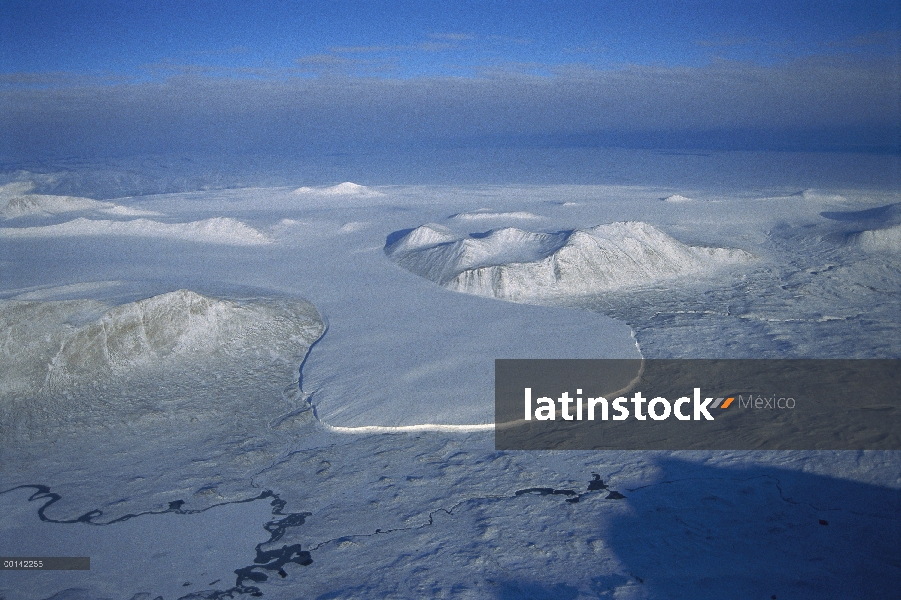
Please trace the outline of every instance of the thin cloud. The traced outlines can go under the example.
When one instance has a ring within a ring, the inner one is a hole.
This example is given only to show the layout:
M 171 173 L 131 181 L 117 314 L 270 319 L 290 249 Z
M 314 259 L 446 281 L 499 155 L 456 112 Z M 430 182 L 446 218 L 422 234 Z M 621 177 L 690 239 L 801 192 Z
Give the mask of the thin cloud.
M 455 42 L 436 42 L 422 42 L 414 45 L 410 48 L 426 52 L 441 52 L 461 49 L 459 43 Z
M 829 42 L 826 45 L 833 48 L 845 48 L 847 49 L 881 47 L 897 51 L 901 46 L 901 31 L 895 30 L 886 30 L 882 31 L 875 31 L 860 35 L 840 40 Z
M 361 61 L 357 61 L 332 54 L 310 54 L 295 59 L 296 63 L 302 66 L 342 66 L 352 64 L 357 64 Z
M 716 133 L 726 143 L 796 145 L 801 138 L 816 140 L 858 148 L 878 148 L 897 143 L 901 116 L 898 105 L 899 85 L 890 60 L 852 60 L 849 56 L 809 58 L 768 66 L 736 61 L 718 61 L 698 68 L 632 65 L 603 69 L 584 64 L 550 65 L 535 63 L 499 66 L 478 76 L 408 78 L 352 75 L 356 68 L 376 69 L 379 65 L 360 65 L 348 58 L 329 54 L 301 57 L 297 66 L 270 78 L 211 77 L 206 73 L 186 72 L 166 80 L 123 84 L 0 88 L 0 156 L 40 156 L 54 153 L 86 156 L 131 154 L 169 151 L 281 153 L 343 151 L 349 148 L 533 143 L 537 140 L 585 143 L 614 136 L 642 136 L 645 140 L 702 139 Z M 304 69 L 319 70 L 331 77 L 303 77 Z
M 22 72 L 0 73 L 0 88 L 4 87 L 23 88 L 31 87 L 35 88 L 58 87 L 80 87 L 131 82 L 135 78 L 114 74 L 81 74 L 55 71 L 57 72 Z
M 321 75 L 332 75 L 336 74 L 353 75 L 379 75 L 383 76 L 397 72 L 398 66 L 393 58 L 370 59 L 351 57 L 335 54 L 323 53 L 299 57 L 294 61 L 298 66 L 298 73 Z M 297 74 L 288 70 L 284 70 L 285 75 Z
M 237 45 L 226 49 L 195 50 L 187 53 L 188 56 L 211 57 L 226 57 L 250 54 L 250 50 L 247 46 Z
M 593 44 L 581 46 L 563 48 L 563 52 L 567 54 L 608 54 L 611 50 L 610 46 L 602 44 Z
M 694 44 L 701 47 L 716 48 L 723 48 L 741 46 L 745 46 L 761 42 L 757 38 L 751 37 L 725 37 L 723 38 L 719 38 L 704 40 L 695 40 Z
M 462 49 L 461 42 L 472 40 L 472 36 L 462 37 L 438 37 L 430 36 L 430 40 L 410 44 L 387 46 L 383 45 L 361 46 L 336 46 L 327 48 L 329 52 L 337 54 L 374 54 L 420 52 L 440 52 Z
M 464 33 L 431 33 L 428 37 L 432 39 L 438 40 L 459 42 L 464 41 L 475 40 L 476 36 Z
M 495 35 L 485 36 L 485 39 L 492 42 L 496 42 L 508 44 L 525 45 L 530 45 L 534 43 L 534 40 L 528 38 L 505 36 Z
M 249 78 L 265 79 L 281 77 L 291 73 L 296 74 L 303 73 L 301 69 L 288 70 L 275 68 L 231 66 L 189 63 L 179 63 L 167 61 L 141 65 L 140 68 L 147 73 L 157 78 L 199 77 L 236 78 Z
M 522 45 L 531 43 L 531 40 L 501 36 L 486 36 L 480 37 L 472 34 L 462 33 L 432 33 L 424 40 L 407 44 L 393 45 L 335 46 L 329 47 L 328 52 L 336 54 L 373 54 L 423 52 L 428 53 L 443 52 L 466 49 L 476 49 L 480 47 L 496 47 L 500 45 Z
M 409 48 L 406 46 L 395 46 L 373 45 L 371 46 L 335 46 L 327 48 L 329 52 L 340 54 L 355 54 L 372 53 L 391 52 Z

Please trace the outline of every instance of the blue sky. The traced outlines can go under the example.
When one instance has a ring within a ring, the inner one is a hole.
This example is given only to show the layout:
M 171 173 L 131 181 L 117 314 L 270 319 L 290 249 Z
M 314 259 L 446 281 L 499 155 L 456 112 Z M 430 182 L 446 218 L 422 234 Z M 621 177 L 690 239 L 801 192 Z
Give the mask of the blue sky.
M 877 55 L 898 52 L 901 11 L 897 2 L 874 1 L 812 2 L 771 1 L 719 2 L 576 1 L 556 2 L 375 2 L 369 1 L 335 2 L 209 1 L 191 2 L 5 0 L 0 6 L 0 72 L 63 72 L 122 75 L 141 78 L 160 75 L 159 66 L 214 66 L 222 68 L 320 72 L 330 70 L 385 76 L 469 75 L 496 68 L 540 69 L 545 65 L 580 64 L 611 66 L 626 64 L 700 65 L 715 59 L 749 60 L 765 64 L 800 56 L 848 53 Z
M 255 153 L 350 152 L 375 148 L 604 145 L 661 148 L 849 150 L 898 153 L 901 125 L 899 59 L 901 52 L 901 9 L 895 1 L 622 2 L 604 1 L 530 2 L 463 2 L 67 1 L 5 0 L 0 5 L 0 157 L 5 160 L 52 155 L 90 156 L 177 152 L 251 152 Z

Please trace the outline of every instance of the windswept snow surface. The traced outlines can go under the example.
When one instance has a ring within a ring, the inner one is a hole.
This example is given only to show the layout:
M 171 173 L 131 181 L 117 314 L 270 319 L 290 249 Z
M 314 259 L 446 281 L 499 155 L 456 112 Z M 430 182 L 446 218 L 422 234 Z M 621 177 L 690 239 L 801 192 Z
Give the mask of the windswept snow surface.
M 113 280 L 78 283 L 60 286 L 41 286 L 31 289 L 7 291 L 4 295 L 9 299 L 18 300 L 64 300 L 81 298 L 89 295 L 113 291 L 122 286 L 125 282 Z
M 186 237 L 82 236 L 0 236 L 0 314 L 3 318 L 0 405 L 0 545 L 8 555 L 50 553 L 92 556 L 91 572 L 3 572 L 0 589 L 3 598 L 247 598 L 456 597 L 487 598 L 807 598 L 890 597 L 900 586 L 899 452 L 498 452 L 487 424 L 493 407 L 492 370 L 495 357 L 638 357 L 666 357 L 901 357 L 901 276 L 895 252 L 871 252 L 852 242 L 860 232 L 894 227 L 878 209 L 897 202 L 894 190 L 835 189 L 796 195 L 798 188 L 678 189 L 697 203 L 660 202 L 674 187 L 590 186 L 384 187 L 379 195 L 294 193 L 295 187 L 178 193 L 117 202 L 166 215 L 158 224 L 241 223 L 267 238 L 268 244 L 185 244 Z M 564 261 L 564 294 L 523 296 L 518 304 L 444 288 L 466 270 L 536 264 Z M 634 285 L 586 288 L 578 281 L 616 272 L 633 278 Z M 489 222 L 450 218 L 487 206 L 500 216 Z M 394 262 L 403 255 L 428 278 Z M 524 223 L 520 211 L 543 217 Z
M 535 233 L 513 228 L 499 229 L 459 240 L 447 239 L 447 234 L 430 225 L 421 226 L 387 247 L 386 251 L 397 263 L 413 272 L 453 290 L 514 301 L 525 301 L 549 297 L 581 296 L 622 289 L 632 289 L 660 282 L 694 276 L 714 274 L 722 268 L 750 263 L 753 257 L 743 250 L 687 246 L 648 224 L 640 222 L 619 222 L 578 230 L 553 233 Z
M 547 307 L 506 305 L 494 301 L 454 294 L 440 289 L 429 289 L 427 282 L 411 285 L 404 273 L 389 272 L 382 275 L 391 286 L 366 288 L 366 299 L 353 293 L 356 315 L 353 306 L 325 305 L 330 328 L 304 366 L 303 390 L 309 393 L 318 418 L 332 426 L 346 427 L 492 424 L 494 413 L 493 396 L 494 358 L 607 358 L 640 356 L 627 327 L 590 312 L 578 315 L 579 329 L 573 331 L 570 311 Z M 377 319 L 381 321 L 377 331 L 360 336 L 361 328 L 374 327 Z M 377 314 L 370 314 L 364 299 L 380 307 Z M 420 322 L 414 327 L 405 319 L 416 313 Z M 398 288 L 414 292 L 402 299 L 396 296 Z M 353 367 L 336 368 L 339 364 Z
M 99 220 L 80 218 L 60 224 L 30 227 L 0 227 L 0 238 L 40 238 L 102 236 L 124 236 L 175 239 L 193 242 L 242 246 L 267 244 L 271 242 L 265 234 L 235 219 L 228 217 L 217 217 L 198 221 L 183 223 L 164 223 L 143 218 L 125 221 Z

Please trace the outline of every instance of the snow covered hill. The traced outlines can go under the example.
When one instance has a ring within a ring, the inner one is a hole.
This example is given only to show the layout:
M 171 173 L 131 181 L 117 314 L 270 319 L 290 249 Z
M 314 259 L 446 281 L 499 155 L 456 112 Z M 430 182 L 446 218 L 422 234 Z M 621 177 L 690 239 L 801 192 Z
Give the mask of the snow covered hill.
M 15 182 L 0 186 L 0 218 L 7 220 L 23 217 L 47 217 L 52 215 L 79 212 L 95 212 L 107 215 L 118 216 L 152 216 L 158 213 L 120 205 L 111 202 L 99 201 L 88 198 L 68 196 L 37 194 L 29 193 L 35 185 L 29 182 Z
M 866 230 L 853 235 L 850 240 L 866 252 L 879 252 L 884 251 L 897 252 L 901 252 L 901 225 L 895 225 L 891 227 L 878 229 Z
M 144 237 L 174 239 L 202 243 L 209 243 L 239 246 L 249 246 L 267 244 L 271 241 L 265 234 L 231 217 L 218 217 L 184 223 L 166 223 L 144 218 L 121 221 L 102 219 L 89 219 L 82 217 L 70 221 L 52 225 L 28 227 L 0 227 L 0 238 L 37 238 L 60 237 L 111 236 Z
M 901 252 L 901 203 L 890 204 L 862 210 L 844 211 L 824 211 L 819 214 L 830 220 L 849 225 L 854 228 L 849 232 L 844 230 L 839 237 L 843 237 L 848 244 L 868 252 Z
M 40 431 L 68 421 L 79 421 L 82 414 L 108 423 L 135 420 L 150 409 L 172 414 L 172 397 L 200 399 L 194 409 L 232 419 L 227 407 L 234 402 L 243 402 L 259 391 L 274 389 L 275 400 L 281 401 L 282 390 L 298 380 L 298 367 L 308 347 L 321 334 L 321 323 L 313 306 L 303 302 L 232 301 L 207 297 L 188 290 L 180 290 L 110 308 L 95 300 L 43 301 L 0 301 L 0 328 L 4 333 L 0 353 L 0 429 L 8 434 L 15 425 L 30 421 L 30 431 Z M 228 389 L 254 391 L 230 394 Z
M 673 194 L 661 199 L 665 202 L 674 203 L 686 203 L 693 202 L 693 199 L 679 194 Z
M 433 224 L 423 225 L 389 241 L 384 251 L 397 263 L 412 272 L 453 290 L 516 301 L 547 297 L 582 296 L 600 292 L 635 287 L 689 276 L 710 274 L 722 268 L 748 263 L 754 259 L 748 252 L 734 249 L 688 246 L 647 223 L 631 221 L 600 225 L 592 228 L 552 233 L 535 233 L 509 227 L 459 239 L 449 230 Z
M 294 194 L 301 195 L 313 194 L 327 196 L 346 196 L 369 197 L 380 197 L 385 195 L 382 193 L 362 185 L 351 182 L 344 182 L 333 186 L 312 188 L 314 187 L 301 187 L 294 190 Z

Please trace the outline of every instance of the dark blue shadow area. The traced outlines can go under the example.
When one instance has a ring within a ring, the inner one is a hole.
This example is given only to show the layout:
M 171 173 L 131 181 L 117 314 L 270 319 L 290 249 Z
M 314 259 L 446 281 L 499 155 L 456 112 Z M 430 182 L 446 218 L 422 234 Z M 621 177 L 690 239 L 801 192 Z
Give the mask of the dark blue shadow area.
M 495 597 L 499 600 L 519 600 L 523 599 L 534 600 L 574 600 L 578 597 L 580 592 L 577 588 L 562 584 L 550 585 L 546 585 L 536 582 L 504 582 L 499 585 L 499 589 Z
M 632 510 L 628 517 L 614 521 L 607 531 L 606 540 L 630 574 L 645 588 L 646 598 L 725 599 L 806 599 L 897 598 L 901 585 L 901 491 L 827 476 L 769 467 L 720 468 L 668 458 L 658 462 L 662 474 L 657 482 L 637 489 L 622 489 Z M 618 581 L 609 581 L 609 590 L 597 579 L 599 597 L 612 596 Z
M 408 228 L 393 232 L 387 236 L 385 246 L 383 246 L 387 249 L 394 244 L 402 238 L 414 230 L 416 228 Z
M 820 215 L 828 219 L 836 221 L 853 222 L 871 222 L 875 225 L 887 226 L 896 224 L 901 221 L 901 203 L 894 203 L 889 205 L 856 211 L 829 211 L 821 212 Z

